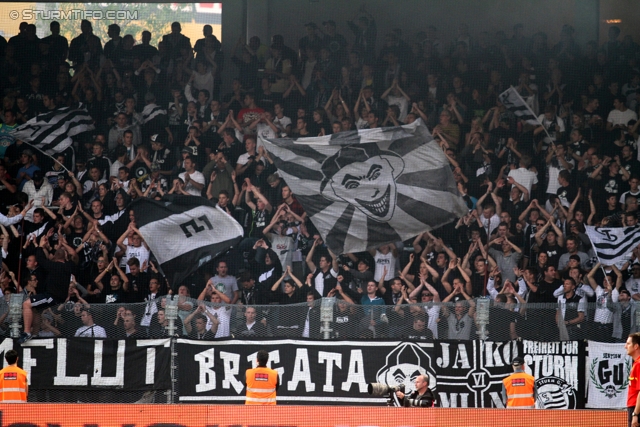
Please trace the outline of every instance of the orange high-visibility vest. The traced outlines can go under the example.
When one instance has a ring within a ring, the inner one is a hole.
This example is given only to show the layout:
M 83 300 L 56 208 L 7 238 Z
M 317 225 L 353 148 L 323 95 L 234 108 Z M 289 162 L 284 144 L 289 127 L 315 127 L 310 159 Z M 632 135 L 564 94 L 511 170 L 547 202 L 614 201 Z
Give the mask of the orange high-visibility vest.
M 4 403 L 25 403 L 27 400 L 27 372 L 15 365 L 11 365 L 6 367 L 0 371 L 0 401 Z
M 247 388 L 246 393 L 246 399 L 245 404 L 250 405 L 276 405 L 276 388 L 278 381 L 278 376 L 277 371 L 264 367 L 257 367 L 257 368 L 246 370 L 246 383 Z
M 535 381 L 534 377 L 524 372 L 517 372 L 502 380 L 506 391 L 507 399 L 507 408 L 520 409 L 535 409 L 535 396 L 534 398 Z

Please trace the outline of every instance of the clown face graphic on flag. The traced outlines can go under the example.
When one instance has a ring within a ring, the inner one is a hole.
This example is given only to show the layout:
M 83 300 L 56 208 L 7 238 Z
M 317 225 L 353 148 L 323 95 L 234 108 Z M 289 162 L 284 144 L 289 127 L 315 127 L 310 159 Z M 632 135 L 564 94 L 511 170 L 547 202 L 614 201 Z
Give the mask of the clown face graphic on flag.
M 459 194 L 447 158 L 421 121 L 400 127 L 345 132 L 325 137 L 293 139 L 286 138 L 263 140 L 277 167 L 280 175 L 286 182 L 331 250 L 336 254 L 363 251 L 386 243 L 406 240 L 427 231 L 441 226 L 467 213 L 467 207 Z
M 404 169 L 404 162 L 401 157 L 390 151 L 381 152 L 376 144 L 362 144 L 362 146 L 348 146 L 341 149 L 335 154 L 324 161 L 321 168 L 325 178 L 322 182 L 320 189 L 323 196 L 329 200 L 341 201 L 352 205 L 374 221 L 384 222 L 388 221 L 393 217 L 397 193 L 396 177 L 398 178 Z

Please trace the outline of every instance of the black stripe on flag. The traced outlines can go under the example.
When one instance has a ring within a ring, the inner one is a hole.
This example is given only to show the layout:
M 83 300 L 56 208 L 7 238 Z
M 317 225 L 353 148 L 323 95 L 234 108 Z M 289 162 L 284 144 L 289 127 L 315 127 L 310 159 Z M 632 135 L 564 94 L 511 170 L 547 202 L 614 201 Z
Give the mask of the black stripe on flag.
M 640 244 L 640 227 L 598 227 L 586 226 L 587 234 L 591 241 L 597 256 L 603 264 L 609 265 L 614 264 L 619 264 L 627 260 L 634 248 Z
M 501 103 L 510 111 L 519 118 L 526 121 L 531 124 L 538 125 L 539 123 L 535 115 L 532 114 L 530 108 L 518 93 L 515 88 L 511 87 L 498 96 Z
M 156 117 L 167 114 L 167 111 L 161 107 L 156 105 L 150 104 L 144 108 L 142 114 L 143 124 L 147 123 Z
M 174 287 L 199 268 L 239 243 L 243 235 L 243 229 L 235 219 L 206 199 L 190 196 L 167 196 L 160 202 L 146 198 L 138 199 L 131 205 L 137 225 L 146 242 Z
M 433 228 L 428 224 L 441 225 L 467 213 L 468 209 L 459 194 L 448 161 L 422 121 L 418 120 L 412 124 L 398 127 L 352 131 L 329 136 L 296 139 L 261 139 L 272 155 L 275 163 L 328 246 L 336 253 L 358 252 L 391 242 L 408 239 Z
M 617 258 L 621 257 L 632 252 L 634 248 L 640 244 L 640 235 L 635 235 L 632 239 L 623 241 L 619 245 L 601 244 L 594 244 L 597 254 L 600 259 L 609 260 L 613 260 Z
M 93 120 L 86 110 L 80 105 L 72 107 L 63 107 L 47 113 L 41 114 L 31 119 L 24 124 L 18 127 L 12 132 L 14 137 L 22 140 L 49 154 L 62 152 L 72 144 L 72 137 L 84 132 L 89 131 L 94 129 Z

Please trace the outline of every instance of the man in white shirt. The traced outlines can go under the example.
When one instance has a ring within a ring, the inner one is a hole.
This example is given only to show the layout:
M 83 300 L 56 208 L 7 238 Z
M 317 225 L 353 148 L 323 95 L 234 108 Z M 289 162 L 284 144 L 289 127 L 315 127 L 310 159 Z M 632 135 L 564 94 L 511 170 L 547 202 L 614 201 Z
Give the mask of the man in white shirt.
M 273 124 L 279 129 L 280 133 L 290 134 L 291 128 L 292 122 L 290 118 L 284 115 L 284 109 L 281 103 L 275 103 L 274 108 L 275 116 L 273 120 Z
M 81 311 L 81 319 L 83 326 L 78 329 L 75 334 L 75 337 L 102 338 L 107 338 L 106 332 L 104 328 L 95 324 L 93 318 L 91 311 L 87 307 Z
M 184 161 L 185 172 L 178 175 L 183 180 L 185 187 L 185 191 L 191 195 L 196 196 L 200 196 L 203 188 L 205 184 L 205 179 L 204 175 L 200 172 L 196 170 L 196 162 L 191 156 L 187 156 Z
M 526 188 L 530 194 L 533 187 L 538 184 L 537 174 L 529 169 L 532 160 L 531 156 L 527 154 L 523 154 L 520 159 L 519 168 L 510 171 L 507 177 L 512 177 L 516 182 Z
M 638 119 L 637 115 L 634 111 L 627 108 L 625 104 L 626 98 L 622 95 L 616 97 L 613 103 L 614 109 L 609 114 L 607 118 L 607 123 L 606 127 L 607 131 L 611 131 L 620 128 L 625 130 L 625 134 L 629 121 Z
M 640 263 L 634 263 L 631 268 L 632 273 L 631 277 L 629 277 L 625 283 L 625 287 L 630 293 L 633 300 L 638 301 L 640 300 Z

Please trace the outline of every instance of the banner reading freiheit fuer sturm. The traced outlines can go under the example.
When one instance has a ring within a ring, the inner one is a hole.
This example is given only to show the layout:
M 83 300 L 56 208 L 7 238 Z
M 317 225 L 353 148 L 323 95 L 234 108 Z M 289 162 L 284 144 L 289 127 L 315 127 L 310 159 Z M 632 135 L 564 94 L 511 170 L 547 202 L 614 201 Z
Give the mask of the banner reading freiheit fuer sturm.
M 538 396 L 536 406 L 540 409 L 584 409 L 584 398 L 585 394 L 584 377 L 585 345 L 584 341 L 571 341 L 543 342 L 523 340 L 521 354 L 525 361 L 527 372 L 535 377 Z

